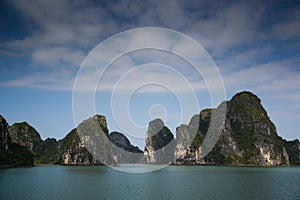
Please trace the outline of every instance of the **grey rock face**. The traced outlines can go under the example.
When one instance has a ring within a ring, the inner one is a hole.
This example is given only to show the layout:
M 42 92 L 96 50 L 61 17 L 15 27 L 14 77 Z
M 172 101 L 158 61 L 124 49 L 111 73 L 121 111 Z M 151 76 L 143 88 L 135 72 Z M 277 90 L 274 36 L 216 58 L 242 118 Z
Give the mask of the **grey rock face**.
M 203 142 L 203 137 L 204 139 L 203 133 L 202 135 L 199 128 L 200 116 L 198 115 L 194 115 L 196 116 L 193 116 L 189 124 L 187 125 L 183 124 L 179 126 L 176 130 L 175 151 L 174 155 L 175 159 L 174 163 L 180 165 L 200 164 L 201 163 L 200 156 L 201 148 L 199 144 Z M 194 139 L 196 141 L 193 143 Z
M 142 151 L 137 147 L 132 145 L 128 139 L 124 134 L 117 132 L 113 132 L 109 134 L 109 138 L 112 143 L 112 150 L 113 156 L 119 164 L 120 163 L 138 163 L 143 157 L 143 151 Z
M 206 137 L 209 132 L 212 121 L 211 118 L 214 112 L 218 113 L 220 106 L 215 110 L 206 109 L 192 119 L 190 125 L 182 125 L 177 129 L 176 134 L 175 159 L 174 164 L 218 164 L 241 165 L 259 165 L 266 166 L 289 165 L 298 165 L 300 161 L 299 157 L 300 153 L 297 141 L 287 142 L 278 136 L 275 125 L 272 122 L 261 104 L 261 100 L 255 95 L 250 92 L 242 92 L 235 95 L 230 101 L 226 102 L 226 114 L 224 122 L 217 124 L 222 126 L 220 136 L 216 144 L 207 155 L 202 153 L 205 149 L 204 145 Z M 180 142 L 181 135 L 187 135 L 191 130 L 195 131 L 195 126 L 197 119 L 199 124 L 196 136 L 192 144 L 188 147 Z
M 166 127 L 161 119 L 154 119 L 153 121 L 149 122 L 147 134 L 146 132 L 146 143 L 144 153 L 145 162 L 153 164 L 155 163 L 158 164 L 167 164 L 173 161 L 174 153 L 174 137 L 170 130 Z
M 110 142 L 108 136 L 108 132 L 106 120 L 104 116 L 100 115 L 96 115 L 80 123 L 77 128 L 72 130 L 65 138 L 60 141 L 60 147 L 62 150 L 62 164 L 71 164 L 78 165 L 85 164 L 83 165 L 98 164 L 112 164 L 112 154 Z
M 113 132 L 109 135 L 105 116 L 101 115 L 96 115 L 80 123 L 77 128 L 72 130 L 65 138 L 60 141 L 60 148 L 62 152 L 61 157 L 61 163 L 68 165 L 93 165 L 106 164 L 108 165 L 120 163 L 136 163 L 140 161 L 143 155 L 143 153 L 139 148 L 132 145 L 125 135 L 117 132 Z

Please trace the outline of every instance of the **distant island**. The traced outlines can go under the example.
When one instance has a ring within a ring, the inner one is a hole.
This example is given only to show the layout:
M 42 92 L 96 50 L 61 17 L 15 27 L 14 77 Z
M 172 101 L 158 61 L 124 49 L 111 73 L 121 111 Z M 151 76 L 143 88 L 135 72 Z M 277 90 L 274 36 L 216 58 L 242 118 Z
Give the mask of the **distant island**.
M 121 163 L 138 163 L 161 164 L 167 163 L 175 165 L 232 165 L 237 166 L 241 165 L 262 166 L 287 166 L 300 165 L 300 140 L 287 141 L 278 135 L 274 124 L 261 104 L 261 100 L 251 92 L 245 91 L 235 94 L 230 101 L 223 102 L 218 108 L 210 109 L 205 109 L 193 117 L 188 125 L 180 125 L 176 130 L 176 138 L 159 118 L 149 122 L 148 130 L 146 134 L 145 147 L 144 151 L 132 145 L 125 135 L 118 132 L 109 132 L 105 116 L 101 115 L 96 115 L 82 122 L 61 140 L 50 138 L 42 140 L 39 133 L 30 125 L 26 122 L 18 123 L 9 126 L 4 117 L 0 116 L 0 166 L 4 167 L 23 166 L 32 166 L 42 164 L 85 165 L 117 165 Z M 210 126 L 212 114 L 219 112 L 223 104 L 226 104 L 226 113 L 224 122 L 221 128 L 221 134 L 216 144 L 208 154 L 201 158 L 204 147 L 202 145 Z M 181 141 L 191 132 L 196 133 L 190 145 L 186 145 Z

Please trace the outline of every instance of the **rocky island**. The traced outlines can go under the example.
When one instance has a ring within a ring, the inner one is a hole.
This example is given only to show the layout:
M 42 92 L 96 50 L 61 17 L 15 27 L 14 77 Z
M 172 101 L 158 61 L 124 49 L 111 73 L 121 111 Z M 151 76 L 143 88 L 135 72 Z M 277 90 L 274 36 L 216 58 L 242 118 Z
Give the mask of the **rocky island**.
M 189 124 L 178 127 L 176 131 L 176 138 L 179 138 L 184 133 L 185 129 L 192 129 L 198 124 L 197 134 L 191 146 L 187 148 L 183 148 L 179 141 L 176 143 L 175 154 L 176 159 L 173 164 L 185 165 L 183 164 L 211 164 L 234 165 L 250 165 L 267 166 L 300 165 L 300 144 L 298 139 L 293 141 L 287 141 L 277 135 L 276 127 L 270 119 L 266 111 L 263 107 L 259 98 L 250 92 L 242 92 L 235 95 L 231 100 L 227 102 L 226 116 L 219 140 L 209 154 L 201 159 L 202 142 L 208 130 L 212 112 L 217 112 L 217 109 L 206 109 L 201 111 L 199 115 L 194 116 Z
M 104 164 L 113 165 L 121 163 L 140 163 L 159 164 L 170 163 L 176 165 L 192 165 L 196 164 L 270 166 L 283 166 L 300 165 L 300 140 L 286 141 L 277 134 L 276 128 L 263 107 L 259 98 L 251 92 L 246 91 L 234 95 L 231 100 L 222 103 L 218 108 L 206 109 L 192 117 L 189 124 L 180 125 L 176 130 L 176 138 L 162 120 L 156 119 L 150 122 L 146 136 L 144 153 L 137 147 L 132 145 L 125 134 L 117 132 L 109 132 L 105 116 L 101 115 L 96 115 L 82 122 L 62 139 L 58 140 L 53 138 L 41 139 L 40 135 L 32 126 L 25 122 L 17 123 L 9 126 L 4 118 L 0 115 L 0 166 L 32 166 L 36 164 L 90 165 L 100 165 Z M 212 149 L 207 149 L 204 140 L 213 130 L 210 125 L 217 123 L 211 117 L 225 109 L 224 121 L 217 125 L 220 129 L 219 137 Z M 190 141 L 188 144 L 182 141 Z

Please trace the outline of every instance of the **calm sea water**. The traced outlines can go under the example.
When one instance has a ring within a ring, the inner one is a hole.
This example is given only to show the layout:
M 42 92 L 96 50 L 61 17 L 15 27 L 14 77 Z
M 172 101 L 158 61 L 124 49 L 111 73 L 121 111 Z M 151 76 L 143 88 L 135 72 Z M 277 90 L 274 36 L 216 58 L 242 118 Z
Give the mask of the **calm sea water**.
M 65 199 L 63 200 L 83 199 L 87 200 L 94 199 L 223 199 L 240 199 L 300 199 L 300 167 L 276 167 L 272 168 L 256 167 L 227 167 L 205 166 L 170 166 L 154 172 L 136 174 L 121 172 L 105 166 L 73 167 L 67 166 L 40 166 L 42 167 L 0 169 L 0 200 L 10 199 L 14 200 L 21 199 Z M 136 166 L 140 169 L 146 166 Z

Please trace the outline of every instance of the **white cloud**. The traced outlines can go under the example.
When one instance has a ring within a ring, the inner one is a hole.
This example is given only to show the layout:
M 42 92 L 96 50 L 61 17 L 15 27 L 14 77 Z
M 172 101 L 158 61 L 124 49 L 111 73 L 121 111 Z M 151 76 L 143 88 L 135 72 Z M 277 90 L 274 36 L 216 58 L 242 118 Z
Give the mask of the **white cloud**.
M 37 88 L 45 90 L 72 90 L 78 67 L 85 55 L 100 42 L 113 35 L 131 28 L 150 26 L 155 26 L 175 29 L 189 35 L 203 45 L 216 61 L 223 77 L 226 90 L 231 94 L 243 90 L 250 90 L 266 99 L 266 105 L 275 105 L 273 101 L 277 102 L 276 107 L 271 109 L 278 113 L 277 121 L 286 121 L 280 116 L 292 116 L 296 124 L 300 115 L 292 113 L 298 112 L 300 95 L 299 84 L 300 77 L 298 52 L 290 52 L 286 49 L 277 49 L 288 46 L 298 49 L 300 33 L 300 16 L 299 8 L 291 8 L 284 5 L 282 17 L 272 17 L 278 14 L 270 5 L 274 2 L 258 1 L 185 1 L 181 0 L 163 1 L 131 1 L 127 0 L 117 1 L 108 1 L 98 4 L 94 1 L 66 0 L 55 1 L 41 0 L 26 1 L 20 0 L 12 0 L 8 3 L 18 10 L 17 15 L 21 17 L 26 21 L 28 30 L 23 38 L 0 42 L 0 59 L 2 79 L 0 85 L 15 87 Z M 126 55 L 113 63 L 104 75 L 100 90 L 111 91 L 121 76 L 138 64 L 144 64 L 148 62 L 155 62 L 171 66 L 186 78 L 193 88 L 198 91 L 207 91 L 207 87 L 202 79 L 193 68 L 181 59 L 161 52 L 154 53 L 149 50 Z M 187 90 L 184 86 L 177 81 L 178 77 L 173 73 L 166 73 L 161 70 L 148 70 L 144 69 L 128 76 L 128 81 L 118 89 L 127 90 L 139 84 L 138 80 L 154 80 L 163 82 L 171 85 L 179 91 Z M 113 48 L 106 50 L 104 56 L 108 56 L 116 51 L 121 50 L 124 46 L 137 45 L 121 39 L 114 44 Z M 160 35 L 148 34 L 146 38 L 150 44 L 162 44 L 165 38 Z M 83 78 L 86 83 L 99 78 L 97 71 L 88 72 Z M 189 45 L 182 43 L 178 39 L 176 49 L 186 52 L 190 50 Z M 156 87 L 149 87 L 141 92 L 166 92 L 166 90 Z M 97 57 L 89 61 L 91 65 L 97 66 Z M 212 75 L 208 80 L 213 83 L 217 80 Z M 14 65 L 7 64 L 5 60 L 12 60 Z M 264 15 L 267 9 L 271 9 L 269 15 Z M 145 35 L 139 39 L 145 41 Z M 275 108 L 282 104 L 284 108 Z M 189 56 L 196 52 L 190 51 Z M 283 55 L 275 56 L 282 52 Z M 214 83 L 209 85 L 214 88 Z
M 299 27 L 300 21 L 300 10 L 299 8 L 295 8 L 293 12 L 288 13 L 287 16 L 288 20 L 285 20 L 278 23 L 274 25 L 272 32 L 273 36 L 274 34 L 275 36 L 283 39 L 298 38 L 300 37 L 300 25 Z
M 250 67 L 246 68 L 239 69 L 233 68 L 232 71 L 227 71 L 226 74 L 223 74 L 223 77 L 227 91 L 233 91 L 235 92 L 243 90 L 250 90 L 261 93 L 270 94 L 274 93 L 279 94 L 283 94 L 284 98 L 298 105 L 299 101 L 296 97 L 300 96 L 300 87 L 299 89 L 300 81 L 300 71 L 296 69 L 300 59 L 288 59 L 281 61 L 273 61 L 262 64 L 255 64 Z M 276 98 L 280 98 L 279 96 Z
M 204 18 L 197 20 L 189 25 L 188 29 L 188 33 L 193 37 L 199 40 L 204 46 L 217 55 L 221 55 L 230 49 L 240 45 L 246 45 L 256 40 L 260 35 L 258 31 L 260 21 L 264 10 L 264 6 L 260 3 L 255 1 L 247 2 L 243 1 L 241 2 L 225 2 L 214 9 L 206 11 L 202 11 L 207 15 L 207 19 Z
M 298 84 L 295 72 L 291 69 L 286 69 L 285 63 L 276 63 L 276 67 L 270 65 L 275 63 L 261 65 L 255 58 L 263 53 L 267 56 L 273 50 L 271 45 L 260 45 L 260 39 L 264 37 L 260 25 L 266 5 L 259 1 L 249 2 L 244 1 L 232 2 L 213 2 L 195 1 L 191 2 L 181 1 L 160 1 L 154 2 L 150 1 L 140 2 L 123 1 L 96 5 L 92 2 L 72 1 L 34 1 L 30 3 L 20 0 L 10 1 L 35 28 L 25 38 L 7 42 L 1 50 L 8 56 L 16 52 L 26 52 L 26 56 L 31 58 L 28 68 L 28 74 L 10 81 L 6 85 L 12 85 L 58 89 L 71 89 L 77 68 L 86 54 L 99 42 L 115 33 L 138 26 L 161 26 L 170 27 L 188 34 L 199 41 L 212 52 L 214 57 L 221 57 L 222 62 L 219 66 L 224 77 L 226 88 L 254 88 L 258 90 L 272 90 L 272 87 L 284 90 L 290 87 L 287 83 L 293 81 L 293 85 Z M 199 77 L 189 67 L 180 67 L 186 64 L 171 56 L 155 54 L 157 62 L 173 66 L 181 73 L 185 75 L 195 88 L 203 91 L 207 87 L 197 83 Z M 137 56 L 123 58 L 121 67 L 113 67 L 108 77 L 111 81 L 104 87 L 110 89 L 120 75 L 136 64 L 138 56 L 145 60 L 151 60 L 153 56 L 137 52 Z M 286 32 L 286 37 L 298 36 L 298 29 L 299 13 L 296 9 L 288 18 L 289 22 L 283 21 L 277 24 L 273 29 L 280 35 Z M 148 34 L 146 38 L 151 43 L 163 44 L 164 38 L 160 35 Z M 135 44 L 119 39 L 111 51 L 117 50 L 123 46 Z M 178 41 L 176 49 L 189 51 L 190 47 Z M 248 50 L 240 49 L 234 50 L 241 45 L 253 45 L 252 49 Z M 37 74 L 37 67 L 45 67 L 44 74 L 42 68 Z M 167 80 L 175 77 L 164 75 Z M 145 35 L 139 39 L 145 41 Z M 65 73 L 69 69 L 74 71 Z M 279 69 L 285 69 L 284 73 Z M 66 78 L 60 79 L 61 75 Z
M 32 55 L 32 64 L 41 67 L 58 67 L 56 66 L 63 67 L 72 68 L 76 70 L 79 67 L 85 56 L 84 52 L 80 50 L 72 49 L 64 47 L 49 47 L 51 48 L 33 50 Z
M 73 86 L 74 75 L 72 71 L 62 70 L 60 70 L 59 73 L 54 71 L 46 74 L 45 72 L 40 73 L 38 72 L 33 73 L 24 77 L 19 78 L 15 80 L 12 80 L 0 83 L 1 86 L 16 87 L 21 87 L 34 88 L 46 90 L 56 90 L 60 91 L 61 90 L 68 91 L 72 90 Z
M 155 2 L 155 6 L 158 18 L 162 23 L 165 26 L 171 27 L 177 29 L 175 28 L 180 28 L 190 23 L 189 19 L 187 16 L 187 15 L 186 11 L 181 8 L 179 2 L 175 0 L 170 0 L 168 1 L 159 1 Z

